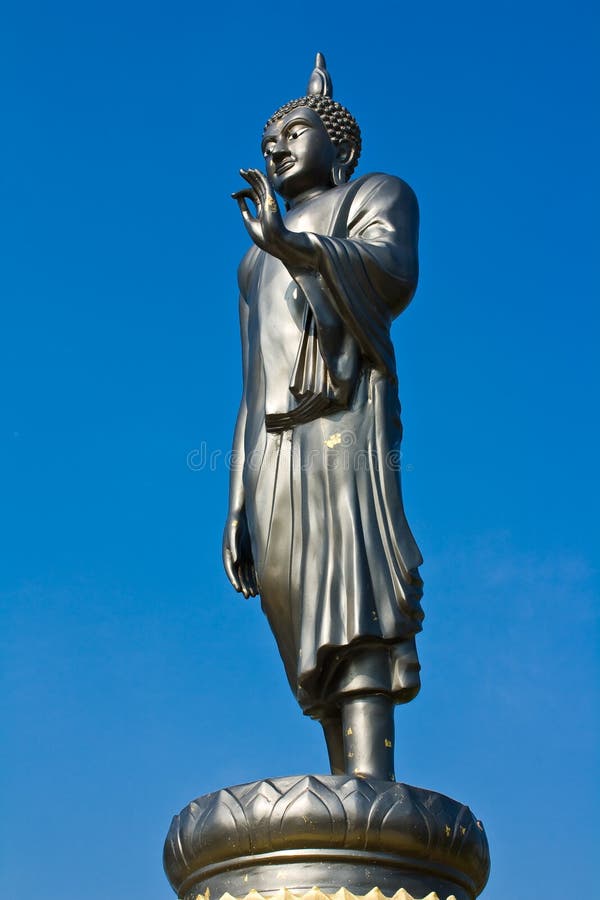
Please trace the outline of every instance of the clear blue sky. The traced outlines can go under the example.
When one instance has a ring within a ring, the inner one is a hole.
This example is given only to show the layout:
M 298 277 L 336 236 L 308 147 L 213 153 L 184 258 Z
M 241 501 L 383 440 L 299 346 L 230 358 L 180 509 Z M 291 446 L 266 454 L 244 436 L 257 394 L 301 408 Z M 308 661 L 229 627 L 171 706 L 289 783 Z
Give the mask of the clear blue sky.
M 387 171 L 407 179 L 420 199 L 422 280 L 413 304 L 394 326 L 405 428 L 403 461 L 406 510 L 424 557 L 426 627 L 419 641 L 424 687 L 415 702 L 397 711 L 397 777 L 466 801 L 487 826 L 493 868 L 485 899 L 584 896 L 597 882 L 597 763 L 598 426 L 598 231 L 597 18 L 593 3 L 511 2 L 284 4 L 104 1 L 37 3 L 4 3 L 0 23 L 2 139 L 0 144 L 1 464 L 2 813 L 0 894 L 4 900 L 167 899 L 171 893 L 161 869 L 162 843 L 172 815 L 194 797 L 220 787 L 272 775 L 327 771 L 320 729 L 297 709 L 257 601 L 245 601 L 231 589 L 220 567 L 220 542 L 228 495 L 225 463 L 239 396 L 236 266 L 248 242 L 230 193 L 239 186 L 238 167 L 259 165 L 261 124 L 278 105 L 303 93 L 316 49 L 326 53 L 337 98 L 351 108 L 364 130 L 364 154 L 358 172 Z M 190 469 L 188 455 L 205 446 L 214 466 Z

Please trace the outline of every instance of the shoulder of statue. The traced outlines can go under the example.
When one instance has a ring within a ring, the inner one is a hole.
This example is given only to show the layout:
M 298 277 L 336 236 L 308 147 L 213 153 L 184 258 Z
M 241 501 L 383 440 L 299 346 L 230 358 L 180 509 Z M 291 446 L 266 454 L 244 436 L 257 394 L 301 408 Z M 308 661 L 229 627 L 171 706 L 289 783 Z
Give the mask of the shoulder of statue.
M 419 209 L 416 197 L 411 187 L 399 177 L 376 172 L 365 175 L 348 184 L 354 187 L 346 219 L 351 233 L 357 228 L 362 230 L 366 221 L 381 217 L 392 222 L 404 222 L 418 228 L 419 218 Z
M 388 196 L 392 200 L 396 200 L 401 199 L 405 202 L 416 202 L 416 196 L 414 192 L 407 182 L 397 176 L 378 172 L 364 175 L 349 184 L 354 184 L 358 187 L 357 195 L 371 194 L 376 193 L 383 196 Z

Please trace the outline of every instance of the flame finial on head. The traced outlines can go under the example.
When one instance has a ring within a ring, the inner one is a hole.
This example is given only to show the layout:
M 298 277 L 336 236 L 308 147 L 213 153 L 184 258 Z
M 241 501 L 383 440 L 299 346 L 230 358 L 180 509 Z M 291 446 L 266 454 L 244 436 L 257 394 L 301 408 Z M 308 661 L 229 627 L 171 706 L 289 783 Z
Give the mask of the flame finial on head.
M 332 98 L 333 94 L 332 80 L 328 71 L 327 71 L 325 58 L 323 53 L 317 52 L 315 62 L 315 67 L 312 72 L 308 84 L 307 91 L 307 95 L 314 95 Z

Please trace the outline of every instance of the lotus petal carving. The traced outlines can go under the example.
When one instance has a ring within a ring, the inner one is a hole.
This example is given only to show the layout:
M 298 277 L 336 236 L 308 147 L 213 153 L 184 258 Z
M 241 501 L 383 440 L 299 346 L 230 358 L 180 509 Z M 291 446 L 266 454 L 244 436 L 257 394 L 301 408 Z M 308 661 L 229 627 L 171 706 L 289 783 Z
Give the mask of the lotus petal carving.
M 168 878 L 181 897 L 196 897 L 193 888 L 211 884 L 219 893 L 252 885 L 266 891 L 265 882 L 257 882 L 252 872 L 256 866 L 276 867 L 285 865 L 290 855 L 331 867 L 343 860 L 354 866 L 362 860 L 363 876 L 353 887 L 362 889 L 379 882 L 395 900 L 413 900 L 400 892 L 393 894 L 398 882 L 381 880 L 379 866 L 409 866 L 413 860 L 417 867 L 445 872 L 444 881 L 459 898 L 477 896 L 485 885 L 489 871 L 489 853 L 484 828 L 467 807 L 439 793 L 399 784 L 347 776 L 322 776 L 308 775 L 268 779 L 254 783 L 232 787 L 195 799 L 173 821 L 165 844 L 164 863 Z M 342 895 L 301 893 L 302 900 L 355 900 L 354 895 Z M 305 890 L 308 883 L 290 883 L 284 870 L 275 876 L 290 889 Z M 328 890 L 337 884 L 309 870 Z M 237 878 L 223 883 L 223 873 L 235 872 Z M 359 894 L 371 900 L 386 900 L 383 895 Z M 404 884 L 414 891 L 414 882 Z M 287 900 L 298 900 L 290 894 Z

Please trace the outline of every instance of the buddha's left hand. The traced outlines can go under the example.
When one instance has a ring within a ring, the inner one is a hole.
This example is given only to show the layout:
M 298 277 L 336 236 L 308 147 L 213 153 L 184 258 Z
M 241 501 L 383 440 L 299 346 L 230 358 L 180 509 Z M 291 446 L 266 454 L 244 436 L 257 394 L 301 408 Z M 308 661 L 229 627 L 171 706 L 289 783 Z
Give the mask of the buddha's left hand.
M 261 249 L 278 258 L 287 266 L 310 266 L 314 257 L 313 246 L 306 234 L 291 231 L 285 227 L 273 189 L 265 175 L 257 169 L 240 170 L 240 174 L 251 186 L 231 194 L 237 202 L 246 228 L 254 243 Z M 252 214 L 247 203 L 248 198 L 256 206 L 256 215 Z

